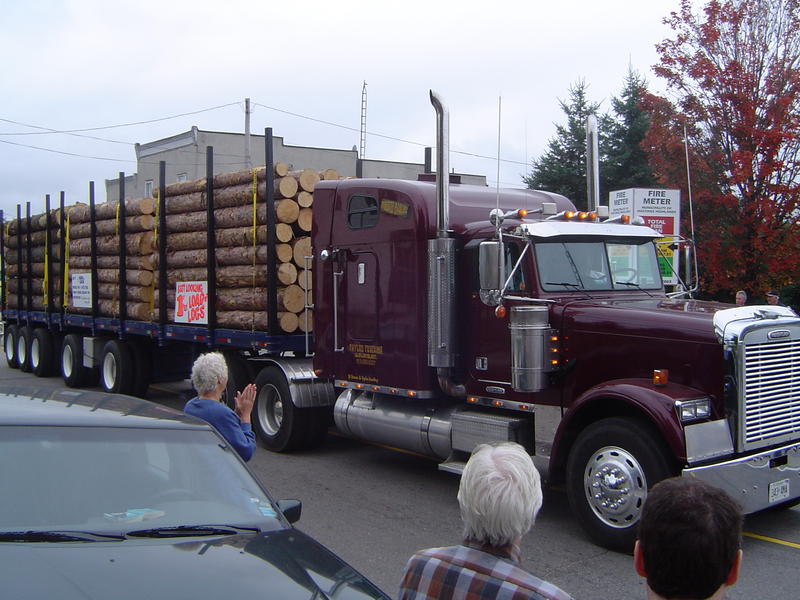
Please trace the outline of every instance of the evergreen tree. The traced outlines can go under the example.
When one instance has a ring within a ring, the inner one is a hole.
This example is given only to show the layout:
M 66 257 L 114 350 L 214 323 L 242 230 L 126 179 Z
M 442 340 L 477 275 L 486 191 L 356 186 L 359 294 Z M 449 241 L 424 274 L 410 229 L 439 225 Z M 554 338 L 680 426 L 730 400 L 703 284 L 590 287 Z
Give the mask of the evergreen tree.
M 587 117 L 592 114 L 596 114 L 600 104 L 590 102 L 587 96 L 588 86 L 583 79 L 569 87 L 569 101 L 559 100 L 559 103 L 567 118 L 566 125 L 556 125 L 556 137 L 550 139 L 544 154 L 532 162 L 532 169 L 529 175 L 523 178 L 528 188 L 545 190 L 561 194 L 570 199 L 579 208 L 587 208 L 585 130 Z M 604 146 L 604 138 L 600 135 L 600 147 Z M 601 132 L 605 127 L 605 120 L 602 125 L 598 125 Z M 599 154 L 603 155 L 602 148 Z
M 611 99 L 615 119 L 608 119 L 608 134 L 601 174 L 606 184 L 606 192 L 637 187 L 648 188 L 658 186 L 648 162 L 648 157 L 642 145 L 650 124 L 650 117 L 642 106 L 642 100 L 647 90 L 647 82 L 630 67 L 620 97 Z M 601 195 L 601 204 L 606 202 Z

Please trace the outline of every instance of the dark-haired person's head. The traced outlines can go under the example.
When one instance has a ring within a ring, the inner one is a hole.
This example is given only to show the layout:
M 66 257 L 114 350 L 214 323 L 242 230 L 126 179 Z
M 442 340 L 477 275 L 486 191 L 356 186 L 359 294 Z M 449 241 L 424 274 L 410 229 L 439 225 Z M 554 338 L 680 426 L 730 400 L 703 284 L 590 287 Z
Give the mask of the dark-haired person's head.
M 634 562 L 637 573 L 646 578 L 649 591 L 648 598 L 703 600 L 724 595 L 724 588 L 732 585 L 737 581 L 741 557 L 741 535 L 743 518 L 740 507 L 727 493 L 699 480 L 688 478 L 672 478 L 660 482 L 651 489 L 646 500 L 639 525 L 639 533 L 634 552 Z

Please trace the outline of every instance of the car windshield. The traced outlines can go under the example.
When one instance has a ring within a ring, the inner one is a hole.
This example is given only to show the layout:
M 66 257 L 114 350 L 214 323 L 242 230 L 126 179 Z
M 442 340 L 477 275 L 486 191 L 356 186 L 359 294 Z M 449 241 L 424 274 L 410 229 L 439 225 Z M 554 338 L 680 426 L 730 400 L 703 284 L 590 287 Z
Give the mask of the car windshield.
M 535 256 L 542 289 L 546 291 L 562 291 L 569 290 L 592 291 L 629 290 L 633 289 L 656 290 L 663 287 L 654 245 L 649 241 L 642 243 L 621 240 L 617 241 L 598 241 L 538 242 L 535 246 Z
M 0 497 L 0 532 L 48 532 L 71 531 L 105 534 L 124 533 L 141 529 L 216 525 L 269 530 L 282 528 L 275 506 L 258 483 L 215 433 L 202 430 L 82 427 L 43 427 L 9 426 L 0 429 L 0 471 L 2 478 Z

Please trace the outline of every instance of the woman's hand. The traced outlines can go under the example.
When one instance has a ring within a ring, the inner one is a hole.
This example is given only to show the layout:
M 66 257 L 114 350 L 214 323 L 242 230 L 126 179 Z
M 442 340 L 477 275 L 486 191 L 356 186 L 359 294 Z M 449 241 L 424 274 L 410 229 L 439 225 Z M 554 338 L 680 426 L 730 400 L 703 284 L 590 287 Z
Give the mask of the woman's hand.
M 241 392 L 237 392 L 234 399 L 235 405 L 234 411 L 243 423 L 250 423 L 250 416 L 256 396 L 256 385 L 251 383 L 246 386 Z

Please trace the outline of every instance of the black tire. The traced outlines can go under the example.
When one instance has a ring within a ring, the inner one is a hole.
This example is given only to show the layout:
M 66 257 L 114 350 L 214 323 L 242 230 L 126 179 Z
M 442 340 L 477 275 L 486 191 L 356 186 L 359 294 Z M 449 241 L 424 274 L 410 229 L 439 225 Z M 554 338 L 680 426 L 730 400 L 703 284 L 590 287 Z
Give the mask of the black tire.
M 145 340 L 130 340 L 129 342 L 134 368 L 134 379 L 131 392 L 132 395 L 142 398 L 146 397 L 152 377 L 153 363 L 152 347 Z
M 32 368 L 30 359 L 31 341 L 32 343 L 33 330 L 30 326 L 26 325 L 19 328 L 17 338 L 16 349 L 17 359 L 20 371 L 27 372 L 31 372 Z
M 110 393 L 131 394 L 133 390 L 134 378 L 134 365 L 131 351 L 127 342 L 120 340 L 109 340 L 104 346 L 101 354 L 100 371 L 100 384 L 105 391 Z
M 61 348 L 61 363 L 60 368 L 62 377 L 67 387 L 76 388 L 83 386 L 88 380 L 89 369 L 83 366 L 83 338 L 78 334 L 71 333 L 66 335 L 63 340 Z
M 43 327 L 39 327 L 34 330 L 30 350 L 30 362 L 33 373 L 39 377 L 49 377 L 54 375 L 56 360 L 54 340 L 53 334 L 47 329 Z
M 4 351 L 7 364 L 9 368 L 18 369 L 19 366 L 16 349 L 18 332 L 18 327 L 14 324 L 9 324 L 4 331 Z
M 608 418 L 592 424 L 580 433 L 571 450 L 567 464 L 567 491 L 573 511 L 584 530 L 596 544 L 615 551 L 632 552 L 640 516 L 648 490 L 656 483 L 674 474 L 673 462 L 658 433 L 645 422 L 623 418 Z
M 252 373 L 246 360 L 237 354 L 230 352 L 224 353 L 228 372 L 228 379 L 226 388 L 223 392 L 222 400 L 230 409 L 235 410 L 235 396 L 237 392 L 241 392 L 245 386 L 253 382 Z
M 277 452 L 286 452 L 307 447 L 313 426 L 314 409 L 310 408 L 301 409 L 294 405 L 290 394 L 287 379 L 278 367 L 270 366 L 261 370 L 256 378 L 257 394 L 252 414 L 253 428 L 266 449 Z

